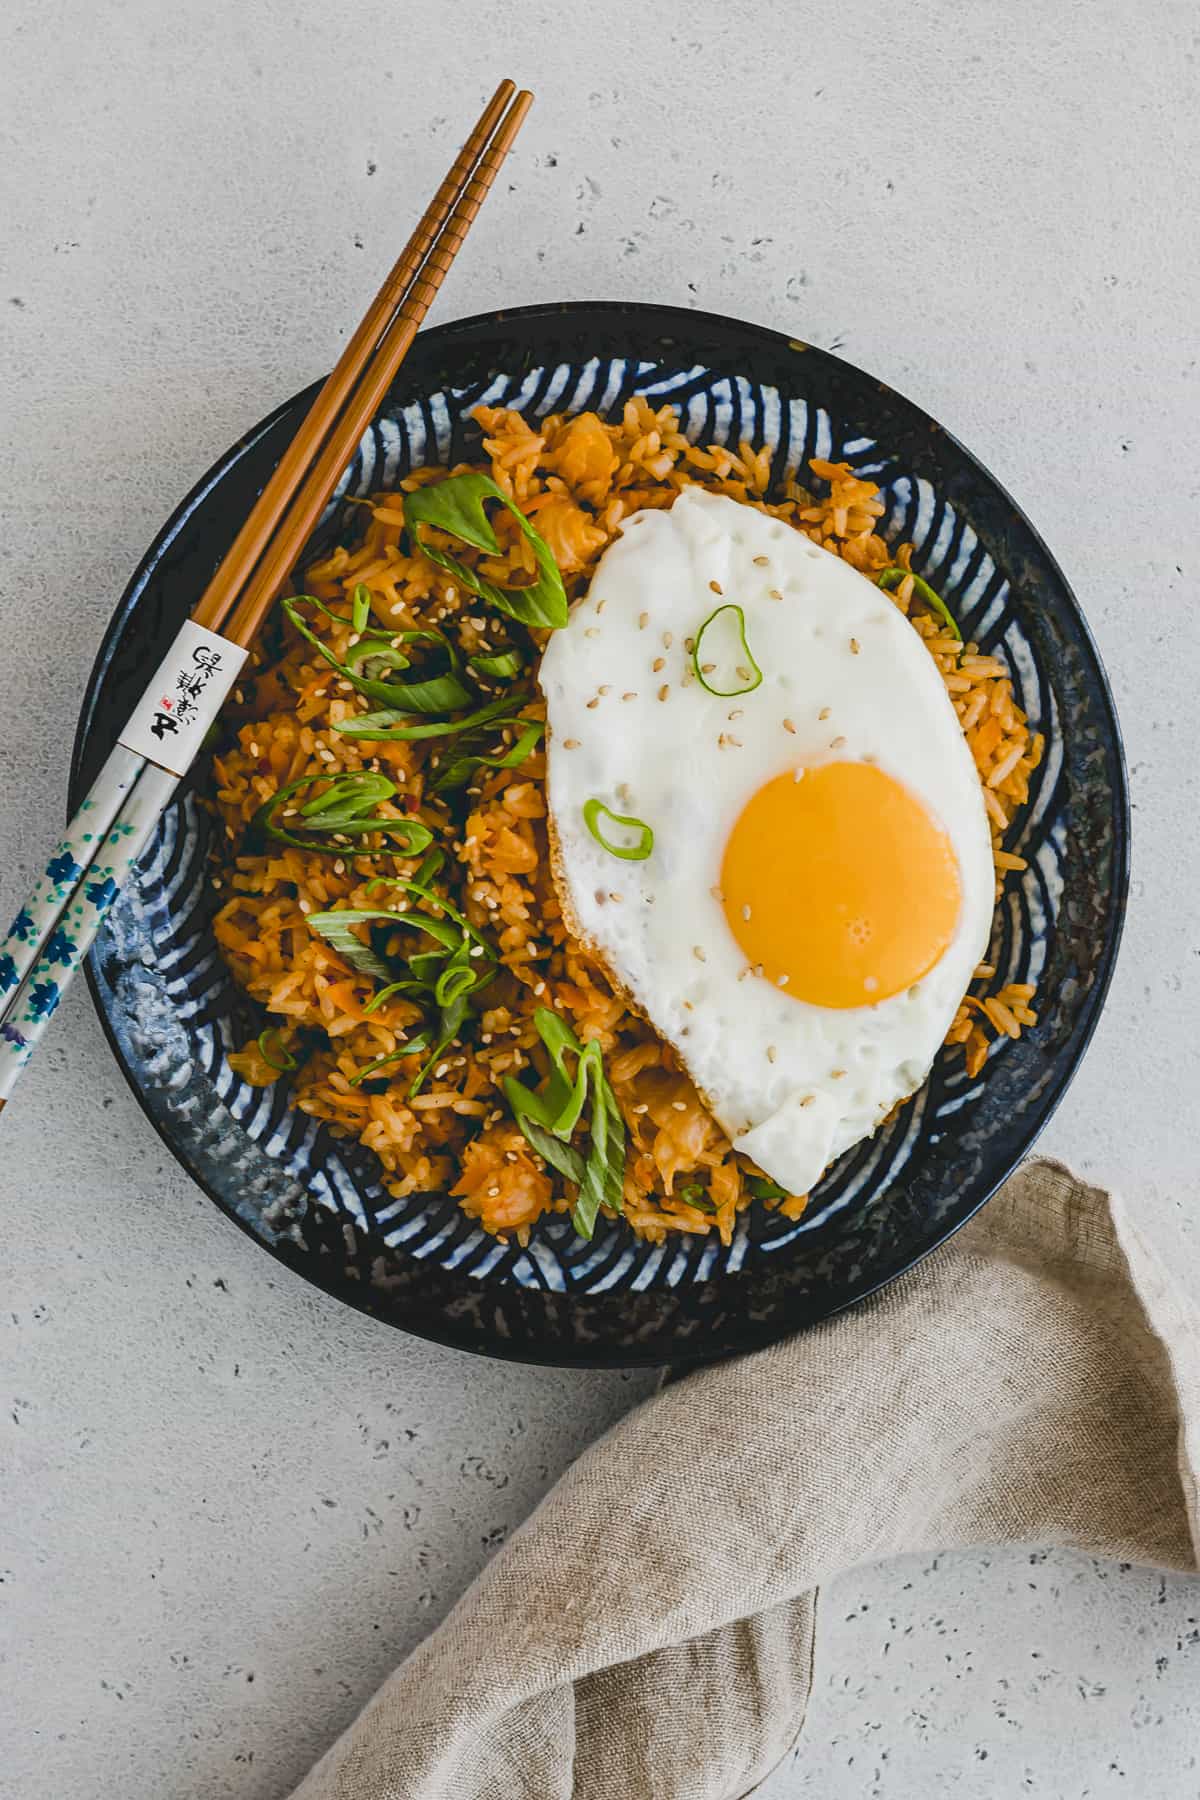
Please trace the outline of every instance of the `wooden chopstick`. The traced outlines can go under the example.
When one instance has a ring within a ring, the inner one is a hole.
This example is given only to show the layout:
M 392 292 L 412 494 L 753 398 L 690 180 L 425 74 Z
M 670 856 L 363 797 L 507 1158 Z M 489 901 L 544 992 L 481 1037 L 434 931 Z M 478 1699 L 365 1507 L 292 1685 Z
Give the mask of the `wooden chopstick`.
M 322 442 L 335 422 L 451 212 L 516 88 L 507 78 L 501 82 L 334 367 L 192 614 L 194 621 L 212 630 L 220 630 L 262 555 Z
M 533 94 L 523 90 L 517 95 L 482 157 L 376 351 L 347 407 L 279 525 L 257 570 L 247 585 L 223 633 L 244 648 L 252 642 L 282 583 L 286 580 L 365 431 L 382 404 L 402 362 L 532 104 Z

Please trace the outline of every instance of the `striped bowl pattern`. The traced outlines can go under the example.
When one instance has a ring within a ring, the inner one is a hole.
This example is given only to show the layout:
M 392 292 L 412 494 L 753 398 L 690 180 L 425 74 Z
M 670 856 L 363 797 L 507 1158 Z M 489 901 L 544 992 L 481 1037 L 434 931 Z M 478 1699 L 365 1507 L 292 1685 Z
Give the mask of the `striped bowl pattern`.
M 1008 662 L 1018 699 L 1049 748 L 1009 843 L 1030 865 L 1007 883 L 990 950 L 1001 980 L 1039 983 L 1043 1022 L 1018 1045 L 1001 1038 L 977 1078 L 967 1079 L 960 1051 L 942 1055 L 921 1092 L 879 1135 L 844 1156 L 822 1181 L 799 1224 L 752 1207 L 729 1246 L 691 1235 L 654 1247 L 603 1221 L 592 1244 L 580 1242 L 563 1216 L 542 1222 L 527 1249 L 489 1239 L 445 1195 L 393 1199 L 382 1187 L 375 1158 L 287 1107 L 284 1085 L 256 1091 L 234 1075 L 227 1057 L 265 1022 L 230 980 L 211 934 L 212 893 L 205 879 L 210 820 L 189 789 L 168 812 L 137 881 L 117 902 L 92 960 L 92 982 L 120 1058 L 156 1124 L 198 1177 L 247 1229 L 306 1273 L 398 1323 L 472 1346 L 556 1361 L 651 1361 L 731 1350 L 844 1304 L 947 1235 L 974 1188 L 971 1210 L 1014 1163 L 1012 1123 L 1027 1119 L 1026 1143 L 1041 1123 L 1037 1101 L 1061 1083 L 1063 1055 L 1077 1059 L 1107 977 L 1124 888 L 1123 782 L 1116 729 L 1099 665 L 1062 579 L 1005 495 L 932 423 L 913 435 L 910 404 L 816 350 L 721 321 L 700 321 L 750 338 L 740 355 L 718 354 L 693 316 L 616 307 L 636 345 L 583 356 L 568 353 L 589 336 L 569 309 L 545 309 L 570 343 L 555 346 L 553 329 L 526 332 L 544 310 L 428 333 L 451 340 L 426 374 L 408 364 L 401 387 L 364 438 L 316 540 L 355 530 L 349 498 L 391 485 L 413 465 L 471 454 L 471 408 L 504 403 L 532 417 L 591 409 L 610 414 L 634 394 L 678 407 L 693 442 L 769 444 L 777 481 L 819 456 L 846 460 L 882 488 L 885 537 L 914 543 L 914 564 L 945 594 L 968 636 Z M 297 414 L 293 405 L 238 448 L 172 521 L 127 595 L 93 679 L 87 744 L 97 746 L 99 701 L 120 686 L 129 620 L 156 596 L 164 616 L 191 600 L 169 576 L 172 546 L 196 539 L 221 488 Z M 1080 731 L 1096 733 L 1106 767 L 1092 766 L 1088 802 L 1097 819 L 1081 894 L 1081 827 L 1094 824 L 1076 789 Z M 1072 631 L 1046 633 L 1036 594 L 1049 580 L 1093 667 L 1063 668 Z M 1012 545 L 990 528 L 995 509 L 1010 511 L 1031 541 Z M 480 338 L 456 356 L 453 338 Z M 754 358 L 761 339 L 773 356 Z

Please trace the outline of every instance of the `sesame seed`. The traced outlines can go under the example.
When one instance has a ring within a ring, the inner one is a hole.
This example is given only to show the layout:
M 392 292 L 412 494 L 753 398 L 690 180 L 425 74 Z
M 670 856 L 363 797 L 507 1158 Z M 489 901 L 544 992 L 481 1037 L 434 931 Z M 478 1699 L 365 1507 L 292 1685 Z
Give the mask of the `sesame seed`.
M 841 1079 L 845 1077 L 846 1071 L 843 1069 L 839 1068 L 831 1071 L 831 1079 Z
M 486 1046 L 491 1044 L 493 1040 L 491 1033 L 485 1033 L 481 1035 L 480 1043 Z
M 587 702 L 586 706 L 588 710 L 593 710 L 597 708 L 599 703 L 598 697 L 595 697 Z
M 805 771 L 803 766 L 798 766 L 793 773 L 793 781 L 797 783 L 803 779 Z
M 684 650 L 689 654 L 693 653 L 695 648 L 695 639 L 689 636 L 684 639 Z
M 312 911 L 311 902 L 306 899 L 299 899 L 299 908 L 302 913 L 306 914 Z
M 622 694 L 621 698 L 623 702 L 627 702 L 636 699 L 637 697 L 636 691 L 630 691 Z
M 767 591 L 769 598 L 774 601 L 782 601 L 783 597 L 782 592 L 777 588 L 773 588 Z
M 739 678 L 745 681 L 751 681 L 751 673 L 750 669 L 739 665 L 735 670 Z
M 599 635 L 598 628 L 590 627 L 585 630 L 585 637 L 592 639 L 596 638 Z
M 339 875 L 344 875 L 346 871 L 346 864 L 343 859 L 339 858 L 334 862 L 334 872 Z
M 657 697 L 660 702 L 665 700 L 669 693 L 669 684 L 663 684 L 658 691 Z
M 709 582 L 710 590 L 719 596 L 723 595 L 723 590 L 719 582 L 712 578 Z
M 783 719 L 783 728 L 791 734 L 796 735 L 796 728 L 794 722 L 789 718 Z
M 696 944 L 693 948 L 693 956 L 699 961 L 703 963 L 707 960 L 703 947 Z
M 768 1045 L 766 1052 L 767 1058 L 769 1062 L 774 1063 L 777 1058 L 777 1048 L 773 1045 Z
M 800 1102 L 801 1107 L 807 1107 L 813 1103 L 815 1096 L 811 1095 L 805 1096 Z
M 742 740 L 731 734 L 728 734 L 726 742 L 734 747 L 743 747 Z
M 752 559 L 755 566 L 764 567 L 769 565 L 769 558 L 765 555 L 757 555 Z
M 654 661 L 652 665 L 652 672 L 656 673 L 662 670 L 665 666 L 665 659 L 659 655 Z
M 567 738 L 563 740 L 563 749 L 573 749 L 579 747 L 580 740 L 573 738 Z
M 693 1004 L 685 999 L 682 1003 L 683 1009 L 689 1011 L 689 1012 L 694 1010 Z
M 489 1197 L 495 1197 L 499 1195 L 500 1189 L 498 1185 L 492 1186 L 487 1190 Z
M 663 633 L 662 641 L 665 648 L 670 649 L 673 643 L 673 634 L 668 631 Z
M 776 986 L 783 988 L 787 986 L 789 981 L 789 977 L 786 973 L 777 978 Z
M 539 997 L 545 992 L 546 984 L 543 980 L 539 980 L 533 990 L 535 997 Z
M 648 1105 L 644 1103 L 634 1106 L 633 1111 L 635 1115 L 645 1115 L 648 1111 Z
M 616 891 L 609 891 L 608 897 L 611 902 L 620 903 L 623 901 L 623 893 Z
M 261 755 L 261 751 L 260 747 L 257 743 L 251 742 L 249 746 L 250 754 L 255 757 L 259 757 Z
M 709 662 L 701 665 L 701 674 L 708 674 L 714 671 L 716 667 L 715 662 Z
M 752 916 L 752 910 L 749 904 L 743 904 L 742 909 L 742 917 L 745 922 L 749 922 Z
M 762 978 L 764 971 L 763 963 L 759 963 L 753 967 L 752 973 L 758 978 Z
M 607 696 L 611 691 L 611 684 L 602 684 L 597 691 L 600 696 Z
M 719 748 L 724 748 L 726 743 L 726 734 L 720 733 L 717 742 Z
M 735 708 L 728 713 L 727 718 L 731 722 L 743 716 L 743 709 L 739 708 Z
M 829 718 L 831 709 L 828 707 L 823 707 L 818 714 L 818 719 L 823 721 Z
M 601 614 L 604 610 L 607 604 L 607 600 L 602 598 L 597 601 L 595 608 L 597 615 Z
M 685 1112 L 687 1109 L 687 1104 L 682 1101 L 676 1101 L 671 1103 L 672 1109 L 678 1112 Z
M 480 957 L 484 954 L 484 950 L 483 946 L 478 944 L 471 947 L 468 953 L 470 958 L 475 959 Z
M 724 898 L 723 890 L 716 886 L 710 888 L 710 895 L 718 902 L 723 902 Z
M 649 621 L 649 612 L 643 611 L 639 616 L 638 624 L 640 629 L 644 629 Z
M 860 646 L 859 641 L 852 636 L 849 643 L 851 653 L 856 655 L 860 653 Z
M 839 749 L 845 746 L 847 739 L 843 736 L 839 735 L 832 740 L 830 746 L 831 749 Z

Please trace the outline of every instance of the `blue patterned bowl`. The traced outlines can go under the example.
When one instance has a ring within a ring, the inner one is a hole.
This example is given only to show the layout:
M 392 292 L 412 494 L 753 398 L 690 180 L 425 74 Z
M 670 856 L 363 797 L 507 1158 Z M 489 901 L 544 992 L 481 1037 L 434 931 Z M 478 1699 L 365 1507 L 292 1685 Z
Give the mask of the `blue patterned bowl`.
M 977 1079 L 966 1077 L 961 1052 L 943 1054 L 921 1092 L 885 1130 L 834 1165 L 800 1224 L 754 1207 L 728 1249 L 699 1236 L 652 1247 L 605 1223 L 586 1245 L 560 1216 L 540 1224 L 528 1249 L 488 1239 L 445 1195 L 393 1200 L 371 1155 L 287 1108 L 283 1089 L 252 1090 L 231 1071 L 227 1055 L 263 1023 L 226 974 L 210 932 L 211 892 L 203 878 L 209 820 L 189 789 L 168 812 L 135 886 L 118 903 L 88 965 L 92 990 L 121 1067 L 165 1142 L 212 1199 L 286 1264 L 354 1305 L 404 1329 L 472 1350 L 558 1364 L 631 1364 L 708 1359 L 745 1350 L 832 1314 L 894 1278 L 964 1223 L 1025 1154 L 1065 1090 L 1094 1028 L 1116 957 L 1127 887 L 1128 801 L 1119 732 L 1106 679 L 1082 615 L 1057 566 L 1023 513 L 967 451 L 909 401 L 830 355 L 766 330 L 704 314 L 614 303 L 538 307 L 450 324 L 421 335 L 318 531 L 314 547 L 356 527 L 346 499 L 395 482 L 413 463 L 455 460 L 470 452 L 470 410 L 481 402 L 518 406 L 528 414 L 618 409 L 633 393 L 678 406 L 693 440 L 770 444 L 777 478 L 818 456 L 844 458 L 882 487 L 885 536 L 915 543 L 915 563 L 948 598 L 969 635 L 1009 662 L 1018 701 L 1048 740 L 1048 752 L 1010 846 L 1029 860 L 1021 885 L 1009 880 L 990 951 L 1004 981 L 1036 981 L 1039 1025 L 1016 1042 L 1000 1040 Z M 76 746 L 72 803 L 82 795 L 154 664 L 225 550 L 312 397 L 295 397 L 231 449 L 184 502 L 150 549 L 117 609 L 89 683 Z

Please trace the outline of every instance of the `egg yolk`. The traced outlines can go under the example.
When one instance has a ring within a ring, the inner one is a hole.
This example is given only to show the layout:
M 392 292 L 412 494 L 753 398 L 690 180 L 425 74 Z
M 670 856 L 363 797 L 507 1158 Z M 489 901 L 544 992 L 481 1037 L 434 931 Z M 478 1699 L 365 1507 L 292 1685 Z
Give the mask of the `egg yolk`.
M 949 836 L 911 791 L 872 764 L 839 761 L 785 774 L 768 782 L 752 796 L 735 824 L 726 845 L 719 888 L 727 921 L 750 966 L 795 998 L 830 1008 L 851 1008 L 876 1003 L 914 984 L 935 965 L 954 939 L 962 898 L 957 860 Z

